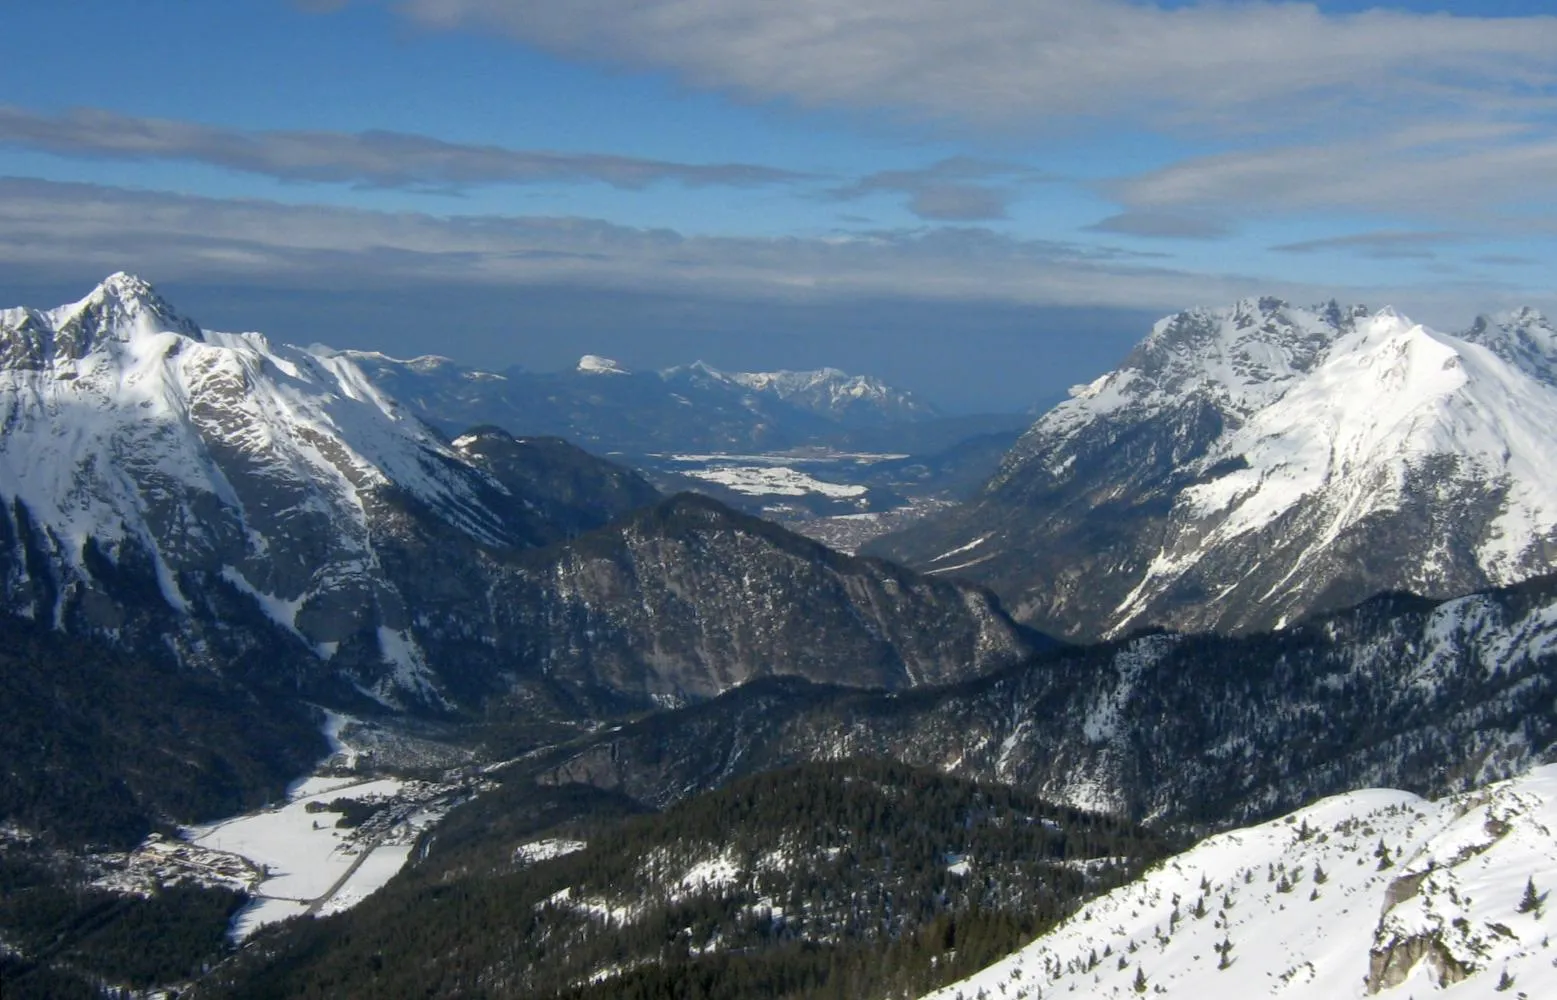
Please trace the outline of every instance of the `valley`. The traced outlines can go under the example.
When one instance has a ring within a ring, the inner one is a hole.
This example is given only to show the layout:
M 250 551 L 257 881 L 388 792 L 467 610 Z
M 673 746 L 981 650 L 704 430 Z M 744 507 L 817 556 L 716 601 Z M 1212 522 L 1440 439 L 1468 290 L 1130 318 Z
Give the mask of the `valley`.
M 784 452 L 749 454 L 692 454 L 648 455 L 635 460 L 635 466 L 666 492 L 689 490 L 705 493 L 733 507 L 776 522 L 850 555 L 871 539 L 903 527 L 931 513 L 955 506 L 966 492 L 965 475 L 991 472 L 976 465 L 948 474 L 925 460 L 902 454 L 840 452 L 825 448 L 810 448 Z
M 10 997 L 174 990 L 189 997 L 494 995 L 596 999 L 676 995 L 689 983 L 716 997 L 1240 994 L 1253 982 L 1299 997 L 1543 989 L 1544 904 L 1515 897 L 1543 868 L 1557 726 L 1557 593 L 1541 422 L 1557 372 L 1557 332 L 1529 310 L 1442 335 L 1389 312 L 1257 300 L 1165 318 L 1122 364 L 1039 417 L 951 417 L 879 380 L 838 371 L 730 373 L 699 364 L 643 374 L 594 354 L 563 373 L 494 372 L 205 330 L 138 278 L 118 273 L 75 304 L 0 312 L 0 685 L 0 741 L 12 766 L 0 784 L 0 968 Z

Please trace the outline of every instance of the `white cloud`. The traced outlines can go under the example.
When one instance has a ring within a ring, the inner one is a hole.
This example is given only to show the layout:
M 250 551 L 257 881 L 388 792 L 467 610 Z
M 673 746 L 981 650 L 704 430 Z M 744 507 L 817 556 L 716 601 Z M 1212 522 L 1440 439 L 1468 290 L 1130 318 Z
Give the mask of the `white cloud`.
M 642 290 L 680 289 L 698 294 L 814 298 L 861 296 L 1159 308 L 1184 301 L 1187 295 L 1214 302 L 1269 288 L 1248 279 L 1196 276 L 1145 264 L 1144 255 L 1071 243 L 1019 239 L 976 228 L 945 228 L 812 238 L 702 237 L 578 218 L 451 216 L 206 198 L 23 179 L 0 179 L 0 264 L 35 270 L 141 269 L 166 278 L 276 279 L 334 286 L 373 286 L 408 281 L 468 283 L 568 283 Z
M 1557 138 L 1521 124 L 1449 124 L 1434 126 L 1418 125 L 1346 140 L 1236 152 L 1189 159 L 1140 176 L 1123 179 L 1105 187 L 1108 193 L 1130 208 L 1160 210 L 1214 208 L 1260 214 L 1324 211 L 1381 213 L 1394 212 L 1429 218 L 1484 216 L 1488 209 L 1515 211 L 1521 201 L 1557 195 Z
M 1551 106 L 1557 67 L 1557 17 L 1480 18 L 1381 10 L 1330 15 L 1307 3 L 1204 3 L 1172 9 L 1118 0 L 571 0 L 565 4 L 508 0 L 405 0 L 401 7 L 422 24 L 442 28 L 495 29 L 550 52 L 672 73 L 691 85 L 752 99 L 861 110 L 893 109 L 908 115 L 1008 126 L 1045 118 L 1105 116 L 1147 123 L 1280 133 L 1328 115 L 1378 119 L 1431 109 L 1516 110 Z

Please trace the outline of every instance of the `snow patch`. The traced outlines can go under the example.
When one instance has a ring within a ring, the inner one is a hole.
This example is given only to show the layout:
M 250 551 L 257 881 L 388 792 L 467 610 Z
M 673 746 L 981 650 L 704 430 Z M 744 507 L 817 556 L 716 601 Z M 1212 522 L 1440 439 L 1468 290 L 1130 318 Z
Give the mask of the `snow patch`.
M 698 479 L 723 485 L 738 493 L 757 496 L 764 495 L 797 496 L 816 494 L 832 498 L 854 498 L 866 495 L 868 487 L 825 482 L 798 470 L 784 466 L 722 466 L 712 468 L 688 470 L 685 474 Z
M 548 838 L 520 845 L 514 850 L 513 859 L 516 865 L 527 866 L 562 857 L 585 850 L 588 846 L 586 841 L 562 838 Z
M 587 374 L 604 375 L 622 375 L 631 374 L 629 370 L 623 367 L 613 359 L 590 354 L 581 357 L 576 367 L 576 371 Z
M 930 560 L 931 564 L 968 552 L 988 541 L 993 535 L 986 534 L 966 544 L 950 550 Z

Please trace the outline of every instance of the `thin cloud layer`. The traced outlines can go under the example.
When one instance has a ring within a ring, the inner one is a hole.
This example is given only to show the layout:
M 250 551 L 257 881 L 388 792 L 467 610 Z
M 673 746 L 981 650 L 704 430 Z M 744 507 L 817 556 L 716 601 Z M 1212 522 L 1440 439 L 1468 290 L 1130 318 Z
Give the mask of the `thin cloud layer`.
M 1278 133 L 1333 115 L 1377 119 L 1436 109 L 1512 112 L 1550 106 L 1557 69 L 1557 17 L 1491 19 L 1381 10 L 1330 15 L 1307 3 L 1202 3 L 1170 9 L 1122 0 L 787 0 L 574 0 L 565 4 L 478 0 L 407 0 L 401 7 L 424 26 L 496 30 L 553 53 L 672 73 L 691 86 L 810 107 L 897 111 L 912 116 L 1009 126 L 1046 118 L 1120 117 L 1147 123 Z
M 1244 151 L 1189 159 L 1155 171 L 1106 185 L 1106 193 L 1134 210 L 1179 212 L 1200 208 L 1261 214 L 1331 211 L 1362 213 L 1397 213 L 1440 219 L 1484 215 L 1489 209 L 1510 210 L 1521 201 L 1546 199 L 1557 193 L 1557 138 L 1527 126 L 1505 123 L 1471 124 L 1417 125 L 1350 140 Z
M 1131 211 L 1113 215 L 1084 228 L 1090 232 L 1107 233 L 1159 239 L 1188 239 L 1205 240 L 1216 239 L 1229 235 L 1231 231 L 1227 225 L 1212 217 L 1201 215 L 1177 214 L 1153 211 Z
M 129 160 L 172 160 L 198 162 L 282 180 L 353 184 L 366 187 L 457 189 L 481 185 L 596 182 L 633 190 L 664 181 L 690 186 L 756 186 L 801 181 L 808 175 L 752 164 L 688 164 L 604 154 L 552 152 L 452 143 L 422 135 L 383 131 L 248 131 L 167 119 L 135 117 L 97 109 L 75 109 L 59 115 L 47 115 L 12 106 L 0 106 L 0 144 L 66 156 Z
M 840 200 L 851 200 L 882 193 L 907 195 L 907 209 L 926 221 L 986 221 L 1006 218 L 1010 204 L 1021 196 L 1020 185 L 1053 179 L 1043 173 L 1021 165 L 992 162 L 966 157 L 952 157 L 920 169 L 882 171 L 868 175 L 855 182 L 832 190 L 829 195 Z
M 1302 241 L 1270 247 L 1275 252 L 1299 254 L 1331 253 L 1336 251 L 1349 252 L 1373 259 L 1386 260 L 1415 259 L 1430 260 L 1436 258 L 1435 247 L 1463 242 L 1465 238 L 1459 234 L 1448 232 L 1381 231 Z
M 1428 289 L 1321 288 L 1233 275 L 1198 274 L 1152 265 L 1140 255 L 1061 242 L 1019 239 L 974 227 L 944 227 L 829 238 L 699 237 L 662 229 L 637 229 L 581 218 L 450 216 L 207 198 L 14 178 L 0 180 L 0 266 L 38 276 L 78 281 L 120 269 L 140 270 L 166 280 L 340 290 L 425 287 L 456 295 L 458 286 L 544 286 L 684 293 L 710 300 L 819 302 L 863 299 L 1139 309 L 1165 312 L 1196 304 L 1221 304 L 1246 296 L 1275 294 L 1306 303 L 1337 296 L 1356 301 L 1398 304 L 1424 319 L 1457 322 L 1477 311 L 1528 304 L 1551 308 L 1551 296 L 1535 300 L 1515 289 L 1441 282 Z
M 370 288 L 405 284 L 565 284 L 638 290 L 680 289 L 711 297 L 782 298 L 874 297 L 1164 309 L 1192 301 L 1216 302 L 1273 290 L 1269 281 L 1189 274 L 1146 264 L 1143 255 L 1054 241 L 1017 239 L 980 228 L 949 227 L 824 238 L 699 237 L 578 218 L 453 216 L 207 198 L 13 178 L 0 180 L 0 265 L 72 276 L 135 267 L 175 280 L 265 281 Z M 1315 296 L 1294 288 L 1299 299 Z

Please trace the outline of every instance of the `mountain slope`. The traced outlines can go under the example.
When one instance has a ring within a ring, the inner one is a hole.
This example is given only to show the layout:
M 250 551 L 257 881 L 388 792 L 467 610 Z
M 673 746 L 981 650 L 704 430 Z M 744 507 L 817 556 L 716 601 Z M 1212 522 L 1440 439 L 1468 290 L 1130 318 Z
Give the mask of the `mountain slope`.
M 603 453 L 647 454 L 665 452 L 773 450 L 907 424 L 933 421 L 939 414 L 927 403 L 874 377 L 850 375 L 831 368 L 808 372 L 726 373 L 700 362 L 656 372 L 632 372 L 609 359 L 587 354 L 571 372 L 536 373 L 513 369 L 498 373 L 469 369 L 439 356 L 402 360 L 371 352 L 328 352 L 356 364 L 382 390 L 406 403 L 421 418 L 452 433 L 476 424 L 492 424 L 520 434 L 561 436 Z
M 672 995 L 845 997 L 903 995 L 975 970 L 1110 886 L 1122 884 L 1167 851 L 1159 838 L 1126 823 L 1052 807 L 1020 793 L 879 762 L 849 761 L 795 768 L 749 778 L 655 814 L 620 819 L 621 803 L 604 795 L 510 796 L 507 788 L 488 793 L 455 811 L 418 862 L 376 897 L 333 920 L 299 921 L 272 934 L 197 988 L 196 996 L 439 996 L 477 994 L 598 1000 Z
M 74 638 L 0 613 L 0 777 L 0 826 L 27 831 L 55 847 L 93 844 L 128 850 L 156 827 L 227 816 L 281 797 L 288 783 L 328 751 L 314 711 L 292 700 L 260 695 L 209 674 L 177 670 L 147 657 Z
M 1397 787 L 1432 795 L 1461 791 L 1557 758 L 1557 577 L 1436 604 L 1418 598 L 1384 597 L 1273 634 L 1238 637 L 1153 635 L 1082 649 L 1061 649 L 982 679 L 887 696 L 800 685 L 790 681 L 741 689 L 711 703 L 636 724 L 532 760 L 536 780 L 545 783 L 581 782 L 620 791 L 654 806 L 736 775 L 807 760 L 876 756 L 1013 785 L 1054 801 L 1160 823 L 1225 825 L 1267 818 L 1319 797 L 1362 787 Z
M 553 439 L 519 439 L 487 427 L 447 441 L 386 395 L 346 355 L 271 345 L 262 335 L 209 333 L 178 314 L 142 280 L 116 274 L 80 302 L 50 311 L 15 309 L 0 313 L 0 604 L 26 618 L 279 690 L 335 702 L 369 698 L 391 706 L 470 707 L 508 696 L 565 717 L 713 694 L 747 676 L 795 669 L 843 683 L 896 684 L 1010 663 L 1028 650 L 1028 637 L 976 590 L 925 583 L 895 570 L 844 571 L 820 547 L 706 507 L 709 530 L 645 558 L 604 561 L 567 544 L 658 498 L 642 478 Z M 811 636 L 793 625 L 806 594 L 843 592 L 849 624 Z M 739 579 L 722 576 L 713 559 L 741 566 Z M 640 521 L 636 542 L 651 544 Z
M 342 360 L 269 344 L 261 335 L 208 333 L 178 314 L 143 281 L 116 274 L 79 303 L 50 311 L 8 310 L 1 314 L 0 475 L 6 510 L 0 521 L 0 577 L 7 606 L 20 614 L 75 631 L 96 631 L 160 648 L 166 635 L 180 661 L 209 665 L 234 662 L 261 645 L 278 651 L 282 669 L 306 670 L 310 659 L 337 659 L 351 679 L 382 697 L 433 690 L 425 657 L 411 632 L 412 616 L 394 581 L 386 579 L 381 558 L 396 539 L 429 531 L 460 540 L 467 549 L 529 547 L 565 536 L 495 478 L 476 468 Z M 231 627 L 235 604 L 247 608 L 250 629 Z
M 897 689 L 971 676 L 1013 663 L 1045 643 L 1010 621 L 987 591 L 919 576 L 887 562 L 850 557 L 694 494 L 683 494 L 560 548 L 527 556 L 504 582 L 492 612 L 506 633 L 524 638 L 512 651 L 515 662 L 536 664 L 554 683 L 604 687 L 670 706 L 712 696 L 758 677 L 786 675 L 817 681 Z
M 1264 826 L 1221 834 L 1170 860 L 1134 884 L 1111 892 L 1026 948 L 982 972 L 930 995 L 937 1000 L 980 995 L 1026 998 L 1065 995 L 1125 998 L 1145 991 L 1206 998 L 1244 998 L 1267 990 L 1294 1000 L 1443 995 L 1454 998 L 1557 996 L 1557 973 L 1550 947 L 1557 911 L 1538 900 L 1550 890 L 1557 863 L 1557 768 L 1545 767 L 1523 778 L 1434 803 L 1403 792 L 1368 790 L 1331 798 Z
M 1189 630 L 1247 631 L 1273 627 L 1393 589 L 1443 597 L 1511 583 L 1557 568 L 1557 475 L 1545 457 L 1557 413 L 1557 331 L 1532 311 L 1481 321 L 1460 337 L 1437 333 L 1392 313 L 1334 306 L 1308 311 L 1264 298 L 1219 310 L 1195 310 L 1162 320 L 1118 369 L 1077 390 L 1019 440 L 976 503 L 917 525 L 871 549 L 931 572 L 961 574 L 995 587 L 1021 619 L 1068 637 L 1118 635 L 1146 624 Z

